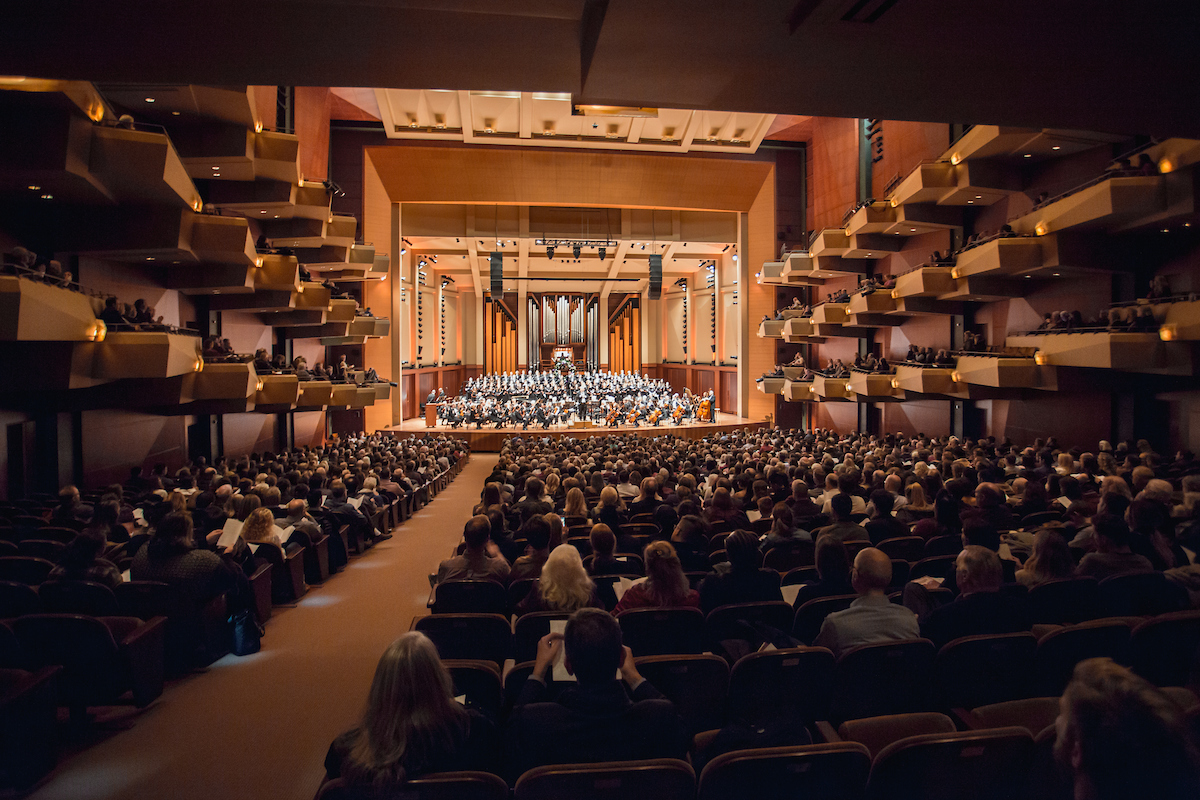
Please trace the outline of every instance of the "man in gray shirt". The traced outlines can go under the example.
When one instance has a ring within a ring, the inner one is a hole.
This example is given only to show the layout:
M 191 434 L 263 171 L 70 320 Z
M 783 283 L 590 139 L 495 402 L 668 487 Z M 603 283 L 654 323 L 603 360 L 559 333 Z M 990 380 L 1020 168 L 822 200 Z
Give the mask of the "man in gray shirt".
M 915 614 L 903 606 L 891 603 L 885 593 L 892 576 L 892 564 L 887 555 L 876 548 L 866 548 L 857 553 L 851 573 L 851 582 L 858 596 L 846 610 L 833 613 L 826 617 L 814 644 L 831 650 L 836 657 L 856 646 L 884 641 L 920 638 L 918 619 Z

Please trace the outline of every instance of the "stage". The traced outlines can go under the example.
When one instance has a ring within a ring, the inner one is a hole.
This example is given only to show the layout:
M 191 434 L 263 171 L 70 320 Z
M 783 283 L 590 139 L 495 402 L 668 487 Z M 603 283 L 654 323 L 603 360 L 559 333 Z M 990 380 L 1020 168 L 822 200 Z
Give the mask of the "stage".
M 447 425 L 426 426 L 424 417 L 417 417 L 406 420 L 400 425 L 382 429 L 402 434 L 447 433 L 467 440 L 473 452 L 499 452 L 505 439 L 515 436 L 538 438 L 550 437 L 555 438 L 573 437 L 578 438 L 616 434 L 633 434 L 652 437 L 667 434 L 693 439 L 744 429 L 755 429 L 765 426 L 765 420 L 754 420 L 719 412 L 714 423 L 690 422 L 679 425 L 665 422 L 658 427 L 642 425 L 638 427 L 630 426 L 573 428 L 569 425 L 553 425 L 547 429 L 531 425 L 527 431 L 517 427 L 505 427 L 497 428 L 487 425 L 480 429 L 463 426 L 453 428 Z

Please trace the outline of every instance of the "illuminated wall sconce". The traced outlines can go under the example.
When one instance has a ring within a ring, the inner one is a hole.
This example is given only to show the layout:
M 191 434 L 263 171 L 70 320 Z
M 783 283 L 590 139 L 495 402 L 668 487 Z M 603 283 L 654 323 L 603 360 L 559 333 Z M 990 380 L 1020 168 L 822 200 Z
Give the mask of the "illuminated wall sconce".
M 1034 353 L 1034 359 L 1035 363 L 1039 366 L 1046 366 L 1049 360 L 1047 354 L 1040 350 L 1039 350 Z
M 891 380 L 891 386 L 893 390 L 898 390 L 900 387 L 900 383 L 897 377 Z
M 951 377 L 953 382 L 957 383 L 961 383 L 963 382 L 961 373 L 957 371 L 953 371 Z
M 264 384 L 263 380 L 259 379 L 256 382 L 256 392 L 262 392 L 264 388 Z
M 193 369 L 195 373 L 201 373 L 204 367 L 204 362 L 202 358 L 197 358 L 194 364 L 194 368 Z
M 1159 330 L 1159 337 L 1161 341 L 1167 342 L 1176 341 L 1178 338 L 1178 329 L 1176 324 L 1172 323 L 1162 325 Z
M 88 336 L 89 340 L 96 343 L 103 342 L 106 336 L 107 330 L 106 324 L 100 320 L 96 320 L 93 326 L 89 331 Z
M 961 153 L 956 152 L 951 156 L 950 161 L 951 164 L 956 166 L 961 163 L 962 159 Z
M 1035 232 L 1037 236 L 1045 236 L 1048 232 L 1048 228 L 1045 223 L 1038 223 L 1035 228 Z

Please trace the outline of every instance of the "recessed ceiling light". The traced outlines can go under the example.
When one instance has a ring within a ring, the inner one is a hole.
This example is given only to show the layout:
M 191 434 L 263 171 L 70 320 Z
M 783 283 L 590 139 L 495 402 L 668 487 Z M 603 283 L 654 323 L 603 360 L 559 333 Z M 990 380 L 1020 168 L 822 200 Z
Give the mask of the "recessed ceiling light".
M 1031 158 L 1032 156 L 1032 154 L 1031 153 L 1027 153 L 1022 157 L 1027 158 Z
M 212 166 L 211 169 L 214 170 L 219 170 L 222 168 L 219 166 Z
M 40 191 L 40 186 L 34 185 L 29 185 L 27 188 L 31 191 Z
M 280 215 L 274 215 L 274 219 L 279 219 L 280 217 Z
M 146 97 L 145 100 L 146 103 L 153 103 L 155 102 L 155 98 L 150 97 Z
M 153 261 L 155 260 L 154 257 L 146 257 L 145 261 Z
M 917 229 L 915 228 L 910 228 L 911 233 L 912 232 L 916 232 Z
M 171 112 L 173 116 L 178 116 L 182 113 L 178 111 L 173 111 Z
M 1053 273 L 1052 276 L 1055 277 L 1060 277 L 1060 273 Z
M 1052 150 L 1057 151 L 1061 149 L 1061 146 L 1055 145 L 1056 146 L 1052 146 Z
M 266 210 L 262 210 L 261 209 L 260 214 L 265 214 L 267 213 Z
M 968 204 L 974 204 L 974 200 L 970 200 L 969 199 Z
M 982 199 L 982 197 L 981 195 L 977 195 L 976 194 L 975 199 Z
M 51 194 L 42 194 L 40 199 L 47 200 L 51 200 L 53 199 L 53 195 Z

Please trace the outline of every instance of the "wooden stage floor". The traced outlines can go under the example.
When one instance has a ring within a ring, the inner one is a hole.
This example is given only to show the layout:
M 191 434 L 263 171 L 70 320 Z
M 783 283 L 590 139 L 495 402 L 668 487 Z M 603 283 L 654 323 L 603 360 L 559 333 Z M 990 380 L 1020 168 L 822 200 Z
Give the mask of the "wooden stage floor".
M 574 428 L 568 425 L 553 425 L 548 429 L 532 426 L 525 432 L 522 428 L 485 426 L 481 429 L 462 427 L 454 428 L 444 425 L 427 427 L 423 417 L 406 420 L 400 425 L 382 429 L 400 434 L 449 433 L 467 440 L 473 452 L 499 452 L 504 440 L 514 436 L 563 438 L 568 437 L 578 438 L 614 434 L 632 434 L 648 436 L 671 434 L 691 439 L 742 429 L 755 429 L 765 425 L 765 420 L 754 420 L 718 411 L 716 422 L 710 423 L 691 422 L 678 425 L 665 423 L 657 427 L 644 425 L 637 427 L 630 426 Z

